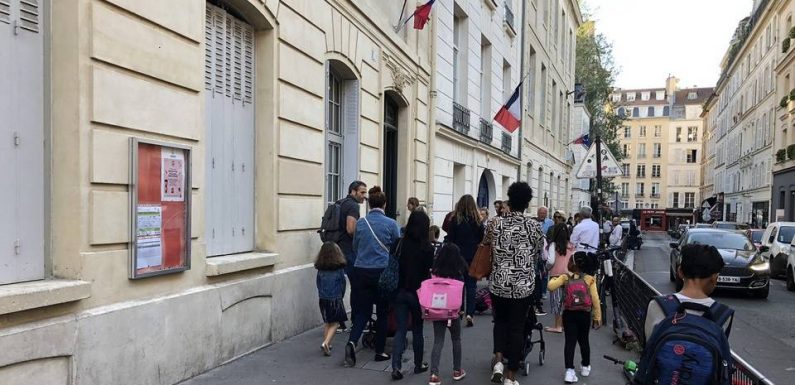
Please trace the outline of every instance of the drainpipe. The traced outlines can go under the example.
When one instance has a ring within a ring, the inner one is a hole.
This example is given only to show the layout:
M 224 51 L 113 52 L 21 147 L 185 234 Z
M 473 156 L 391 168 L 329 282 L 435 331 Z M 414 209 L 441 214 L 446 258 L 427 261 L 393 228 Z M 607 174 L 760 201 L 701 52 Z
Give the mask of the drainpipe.
M 435 152 L 437 125 L 436 118 L 437 91 L 435 82 L 437 77 L 436 72 L 437 51 L 436 53 L 437 29 L 438 18 L 436 12 L 432 12 L 433 21 L 430 25 L 430 61 L 431 69 L 429 92 L 429 107 L 430 109 L 428 123 L 428 172 L 427 191 L 428 197 L 426 204 L 431 216 L 433 224 L 434 202 L 435 158 Z
M 520 45 L 520 79 L 524 79 L 525 75 L 525 69 L 526 65 L 525 60 L 525 49 L 526 27 L 525 17 L 526 17 L 525 0 L 521 1 L 521 21 L 522 25 L 521 30 Z M 522 149 L 524 144 L 523 127 L 527 120 L 527 116 L 525 108 L 521 109 L 523 115 L 522 122 L 519 127 L 518 143 L 518 156 L 520 163 L 517 172 L 517 181 L 521 181 L 522 171 L 522 167 L 524 163 L 522 156 Z M 524 94 L 519 96 L 522 101 L 523 107 L 526 102 L 524 95 L 527 93 L 521 92 Z M 526 182 L 530 184 L 530 181 Z

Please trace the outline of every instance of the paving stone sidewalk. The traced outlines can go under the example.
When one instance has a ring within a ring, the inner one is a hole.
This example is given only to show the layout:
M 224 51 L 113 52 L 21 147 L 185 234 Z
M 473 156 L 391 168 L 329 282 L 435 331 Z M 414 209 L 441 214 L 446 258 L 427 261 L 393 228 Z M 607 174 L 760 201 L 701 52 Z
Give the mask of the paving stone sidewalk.
M 398 382 L 390 380 L 390 362 L 373 362 L 373 350 L 361 349 L 357 352 L 358 364 L 356 368 L 346 368 L 342 366 L 344 354 L 343 348 L 349 334 L 337 334 L 333 342 L 332 357 L 324 357 L 321 351 L 322 328 L 318 327 L 292 338 L 279 342 L 186 381 L 180 385 L 214 385 L 311 384 L 334 385 L 369 384 L 427 384 L 429 373 L 413 374 L 412 355 L 410 347 L 403 357 L 405 378 Z M 468 374 L 459 384 L 488 384 L 490 373 L 489 364 L 492 348 L 492 328 L 491 315 L 487 313 L 475 317 L 475 327 L 463 329 L 463 366 Z M 598 330 L 590 332 L 592 371 L 590 377 L 580 377 L 579 385 L 620 385 L 625 383 L 619 368 L 601 357 L 604 353 L 620 359 L 637 359 L 635 354 L 612 344 L 613 334 L 611 329 L 604 326 Z M 532 363 L 528 377 L 521 376 L 517 379 L 522 385 L 533 384 L 563 384 L 564 365 L 563 360 L 564 335 L 544 332 L 544 338 L 546 342 L 545 365 L 539 366 L 537 344 L 529 356 Z M 440 365 L 442 384 L 452 384 L 452 352 L 448 334 Z M 433 339 L 432 325 L 426 323 L 424 328 L 425 340 L 425 360 L 429 362 Z M 552 317 L 548 315 L 538 317 L 544 325 L 552 325 Z M 579 365 L 579 349 L 575 354 L 575 362 Z M 387 351 L 391 351 L 391 337 L 387 343 Z

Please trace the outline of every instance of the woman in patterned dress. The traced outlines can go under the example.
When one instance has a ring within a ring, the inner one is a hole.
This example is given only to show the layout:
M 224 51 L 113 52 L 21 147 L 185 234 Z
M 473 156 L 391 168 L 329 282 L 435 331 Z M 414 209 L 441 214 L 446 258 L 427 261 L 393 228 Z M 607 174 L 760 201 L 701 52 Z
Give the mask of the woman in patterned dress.
M 494 322 L 493 332 L 494 349 L 492 382 L 502 382 L 506 385 L 519 385 L 515 377 L 520 364 L 523 344 L 523 331 L 534 291 L 536 259 L 543 245 L 543 234 L 538 222 L 524 215 L 532 196 L 532 190 L 526 182 L 516 182 L 510 186 L 507 193 L 510 211 L 503 216 L 494 218 L 488 225 L 483 243 L 492 246 L 492 271 L 490 275 L 490 289 L 493 306 Z M 508 364 L 507 371 L 503 366 L 503 358 L 507 358 Z

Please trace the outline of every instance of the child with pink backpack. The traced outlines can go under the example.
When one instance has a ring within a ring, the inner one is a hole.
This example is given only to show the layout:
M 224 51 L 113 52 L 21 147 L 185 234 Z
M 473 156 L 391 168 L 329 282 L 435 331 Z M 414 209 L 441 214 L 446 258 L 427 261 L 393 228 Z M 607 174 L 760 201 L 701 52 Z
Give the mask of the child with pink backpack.
M 572 274 L 564 274 L 550 280 L 547 287 L 551 292 L 562 287 L 563 295 L 562 303 L 563 313 L 562 317 L 565 340 L 564 349 L 564 357 L 565 365 L 564 382 L 569 384 L 578 382 L 574 365 L 574 350 L 578 343 L 580 347 L 581 357 L 581 373 L 582 377 L 588 377 L 591 371 L 590 356 L 589 331 L 591 327 L 598 329 L 601 324 L 601 308 L 595 278 L 583 272 L 587 264 L 587 255 L 583 252 L 576 252 L 568 262 L 568 269 Z
M 418 291 L 418 295 L 422 311 L 423 319 L 432 321 L 434 332 L 434 344 L 431 359 L 431 372 L 429 385 L 440 385 L 439 370 L 439 364 L 445 340 L 446 329 L 450 330 L 453 349 L 453 380 L 458 381 L 464 378 L 466 373 L 461 367 L 461 319 L 463 300 L 464 275 L 467 274 L 467 265 L 460 253 L 459 249 L 455 244 L 447 243 L 442 247 L 437 256 L 432 269 L 432 278 L 424 281 Z

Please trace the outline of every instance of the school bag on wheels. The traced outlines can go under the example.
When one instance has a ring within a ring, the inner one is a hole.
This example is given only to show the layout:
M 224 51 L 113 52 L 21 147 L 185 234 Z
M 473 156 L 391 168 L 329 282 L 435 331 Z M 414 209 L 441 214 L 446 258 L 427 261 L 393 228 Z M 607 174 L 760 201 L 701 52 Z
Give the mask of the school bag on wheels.
M 728 339 L 731 323 L 725 334 L 722 326 L 733 316 L 733 310 L 722 304 L 715 302 L 711 307 L 689 302 L 681 303 L 675 295 L 670 295 L 654 298 L 665 314 L 665 319 L 656 326 L 644 349 L 634 383 L 638 385 L 668 384 L 709 385 L 731 385 L 731 376 L 733 365 Z M 686 310 L 704 311 L 703 316 L 687 313 Z
M 348 231 L 341 227 L 341 208 L 342 200 L 338 200 L 327 207 L 321 220 L 321 225 L 319 230 L 317 231 L 320 237 L 321 241 L 326 242 L 330 241 L 335 243 L 339 241 L 343 235 L 343 231 Z
M 460 312 L 463 300 L 463 292 L 464 282 L 449 278 L 433 277 L 422 282 L 420 287 L 417 291 L 423 319 L 431 321 L 441 321 L 445 320 L 450 321 L 459 317 Z

